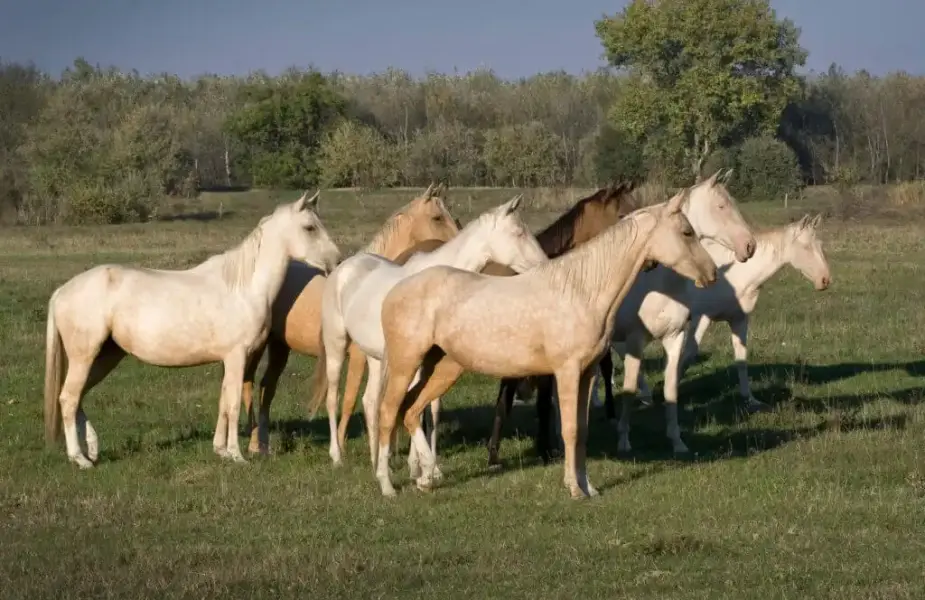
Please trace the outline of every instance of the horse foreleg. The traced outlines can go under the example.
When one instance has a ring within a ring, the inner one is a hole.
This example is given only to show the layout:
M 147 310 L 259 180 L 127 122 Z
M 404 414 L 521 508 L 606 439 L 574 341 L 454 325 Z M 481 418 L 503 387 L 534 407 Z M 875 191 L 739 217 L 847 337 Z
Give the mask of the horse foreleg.
M 587 471 L 586 459 L 590 409 L 590 392 L 592 381 L 592 377 L 598 368 L 596 364 L 592 364 L 581 374 L 577 392 L 577 438 L 575 455 L 576 465 L 576 475 L 578 486 L 589 496 L 595 496 L 599 493 L 590 483 Z
M 371 428 L 374 424 L 379 428 L 377 432 L 370 431 L 370 443 L 378 445 L 378 455 L 374 461 L 376 476 L 383 496 L 395 496 L 395 490 L 391 481 L 391 469 L 389 463 L 390 449 L 394 442 L 393 436 L 397 423 L 397 418 L 406 395 L 408 387 L 415 373 L 412 359 L 396 365 L 388 364 L 388 356 L 383 356 L 383 362 L 380 366 L 382 375 L 380 385 L 381 393 L 378 399 L 378 411 L 375 420 L 367 417 L 367 427 Z M 370 365 L 370 376 L 367 391 L 372 380 L 374 366 Z
M 680 428 L 678 422 L 678 397 L 679 363 L 685 340 L 684 330 L 664 337 L 662 342 L 666 355 L 666 362 L 664 384 L 665 414 L 666 420 L 666 434 L 671 442 L 675 453 L 687 453 L 689 450 L 682 440 L 680 434 Z
M 731 333 L 731 338 L 734 351 L 736 368 L 738 374 L 739 392 L 746 409 L 750 412 L 770 409 L 769 405 L 756 399 L 751 392 L 747 366 L 747 348 L 748 316 L 729 322 Z
M 341 405 L 341 413 L 338 425 L 337 437 L 339 446 L 343 449 L 345 447 L 347 430 L 356 402 L 365 369 L 367 364 L 366 355 L 355 343 L 351 343 L 348 348 L 348 362 L 344 393 Z M 369 375 L 367 383 L 367 390 L 369 387 L 369 379 L 373 376 Z M 377 372 L 376 376 L 377 380 L 379 376 Z M 367 402 L 364 400 L 364 407 Z
M 362 399 L 364 420 L 366 427 L 372 465 L 375 469 L 377 462 L 377 454 L 376 433 L 379 427 L 379 417 L 380 409 L 378 405 L 382 383 L 382 362 L 367 355 L 368 374 L 366 385 Z M 394 440 L 390 440 L 390 444 L 394 446 Z
M 701 344 L 706 332 L 712 323 L 711 319 L 705 315 L 692 315 L 687 327 L 687 332 L 685 336 L 685 340 L 684 349 L 680 363 L 679 377 L 683 377 L 686 372 L 697 358 Z
M 621 397 L 621 415 L 616 427 L 618 435 L 618 452 L 631 452 L 631 445 L 629 440 L 630 426 L 630 416 L 634 407 L 641 368 L 641 361 L 644 344 L 634 337 L 627 340 L 624 349 L 625 354 L 623 359 L 624 373 Z
M 572 498 L 580 498 L 589 495 L 579 482 L 578 466 L 579 420 L 578 410 L 580 379 L 582 374 L 579 365 L 571 365 L 556 371 L 555 375 L 561 422 L 562 437 L 564 444 L 564 470 L 563 483 L 568 490 Z
M 503 426 L 512 408 L 515 395 L 519 381 L 515 379 L 507 378 L 502 378 L 499 384 L 495 415 L 492 428 L 491 436 L 488 443 L 488 465 L 490 469 L 498 469 L 501 465 L 499 458 L 500 440 Z
M 268 360 L 266 369 L 260 383 L 261 389 L 260 395 L 258 425 L 257 430 L 257 451 L 264 454 L 270 454 L 269 437 L 270 409 L 276 393 L 279 381 L 288 361 L 291 351 L 289 347 L 283 340 L 271 340 L 268 345 Z M 253 445 L 253 435 L 250 443 Z
M 247 357 L 243 349 L 234 352 L 224 359 L 224 374 L 219 405 L 224 408 L 226 427 L 226 442 L 224 447 L 215 447 L 216 451 L 220 456 L 242 463 L 247 462 L 240 451 L 238 436 L 238 424 L 242 397 L 243 375 Z

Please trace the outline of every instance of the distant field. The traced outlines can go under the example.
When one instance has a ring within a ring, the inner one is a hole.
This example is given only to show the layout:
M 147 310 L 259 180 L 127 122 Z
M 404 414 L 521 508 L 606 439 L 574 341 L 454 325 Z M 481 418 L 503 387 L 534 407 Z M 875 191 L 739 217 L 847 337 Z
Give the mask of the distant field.
M 325 414 L 308 422 L 305 409 L 312 359 L 293 356 L 274 402 L 272 439 L 276 457 L 228 465 L 211 452 L 221 367 L 162 370 L 129 359 L 87 398 L 85 406 L 101 437 L 101 460 L 93 471 L 81 472 L 67 462 L 63 447 L 48 452 L 42 438 L 41 395 L 46 307 L 51 290 L 78 272 L 104 260 L 182 269 L 238 242 L 276 202 L 295 198 L 296 192 L 203 194 L 197 202 L 165 204 L 162 222 L 128 226 L 15 228 L 0 231 L 0 597 L 31 599 L 56 597 L 181 598 L 705 598 L 925 598 L 925 408 L 925 313 L 922 309 L 925 222 L 919 215 L 828 220 L 821 230 L 835 283 L 823 294 L 790 269 L 766 286 L 749 334 L 754 394 L 776 407 L 771 413 L 739 418 L 733 409 L 736 387 L 727 328 L 717 325 L 706 337 L 703 362 L 692 368 L 680 389 L 682 434 L 695 456 L 675 461 L 664 437 L 661 405 L 635 413 L 632 457 L 615 458 L 616 438 L 596 410 L 592 413 L 589 471 L 602 496 L 585 502 L 571 501 L 562 485 L 562 464 L 543 467 L 532 454 L 533 407 L 517 407 L 501 450 L 507 469 L 490 476 L 485 450 L 497 382 L 469 374 L 443 400 L 441 449 L 445 483 L 432 494 L 419 493 L 407 482 L 405 435 L 394 461 L 398 498 L 385 502 L 371 473 L 359 414 L 355 415 L 344 468 L 331 468 Z M 412 191 L 357 195 L 351 191 L 323 192 L 320 214 L 345 251 L 359 248 Z M 746 217 L 758 227 L 782 224 L 820 205 L 812 196 L 775 204 L 743 204 Z M 513 195 L 513 190 L 452 189 L 452 211 L 464 222 Z M 528 192 L 528 222 L 539 229 L 585 191 Z M 660 387 L 662 358 L 653 345 L 646 365 L 649 381 Z

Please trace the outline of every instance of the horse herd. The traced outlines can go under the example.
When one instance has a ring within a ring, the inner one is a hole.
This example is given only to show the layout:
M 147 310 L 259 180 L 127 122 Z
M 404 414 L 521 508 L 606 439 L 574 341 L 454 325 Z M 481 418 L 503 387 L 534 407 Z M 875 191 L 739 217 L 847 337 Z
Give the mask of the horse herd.
M 755 234 L 724 185 L 732 170 L 716 173 L 659 204 L 636 209 L 630 184 L 610 185 L 581 200 L 535 238 L 521 218 L 522 195 L 484 213 L 464 227 L 447 211 L 440 186 L 433 186 L 392 215 L 363 250 L 344 260 L 318 216 L 318 193 L 275 208 L 238 246 L 186 270 L 172 271 L 102 264 L 77 275 L 52 292 L 48 309 L 44 406 L 46 439 L 53 444 L 63 431 L 69 460 L 86 469 L 98 459 L 99 439 L 83 408 L 82 398 L 129 354 L 148 364 L 175 368 L 221 362 L 224 369 L 213 447 L 220 456 L 244 463 L 236 430 L 242 401 L 248 414 L 249 452 L 269 453 L 270 406 L 291 349 L 317 358 L 310 404 L 313 414 L 325 401 L 330 427 L 330 457 L 339 465 L 348 425 L 365 369 L 369 371 L 362 401 L 371 461 L 383 496 L 395 495 L 389 461 L 400 415 L 411 438 L 408 460 L 410 475 L 420 489 L 430 489 L 442 475 L 436 463 L 440 399 L 466 370 L 498 377 L 500 382 L 489 448 L 489 466 L 497 468 L 502 425 L 516 398 L 536 394 L 537 448 L 546 461 L 552 451 L 553 397 L 557 398 L 559 436 L 564 446 L 564 483 L 573 498 L 596 495 L 585 466 L 589 410 L 599 367 L 604 380 L 606 417 L 617 424 L 620 451 L 629 452 L 631 397 L 652 398 L 639 369 L 643 350 L 651 339 L 660 339 L 667 355 L 664 384 L 666 432 L 675 452 L 687 452 L 677 421 L 678 383 L 712 321 L 729 323 L 743 402 L 749 411 L 765 407 L 751 395 L 745 362 L 748 321 L 762 285 L 788 263 L 823 291 L 830 283 L 829 267 L 816 234 L 820 216 Z M 624 365 L 622 412 L 618 421 L 613 393 L 611 347 Z M 269 359 L 255 403 L 254 385 L 259 361 L 266 350 Z M 344 361 L 348 372 L 338 423 L 338 385 Z M 425 434 L 424 409 L 431 408 L 432 432 Z

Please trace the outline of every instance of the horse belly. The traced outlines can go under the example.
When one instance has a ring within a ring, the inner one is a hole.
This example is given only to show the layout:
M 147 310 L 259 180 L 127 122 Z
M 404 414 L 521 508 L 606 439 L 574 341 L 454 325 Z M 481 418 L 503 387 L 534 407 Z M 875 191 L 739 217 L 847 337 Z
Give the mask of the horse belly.
M 548 369 L 548 361 L 542 347 L 529 344 L 513 344 L 504 335 L 485 338 L 477 341 L 460 337 L 454 340 L 443 341 L 438 345 L 454 360 L 467 370 L 495 377 L 523 377 L 546 373 Z
M 268 320 L 258 323 L 244 310 L 231 310 L 220 304 L 210 308 L 194 301 L 185 305 L 174 298 L 172 302 L 154 296 L 151 302 L 141 302 L 137 299 L 117 305 L 121 310 L 114 311 L 112 322 L 112 338 L 121 348 L 146 363 L 167 367 L 194 366 L 223 360 L 231 351 L 243 345 L 245 351 L 253 351 L 255 346 L 265 341 L 269 328 Z

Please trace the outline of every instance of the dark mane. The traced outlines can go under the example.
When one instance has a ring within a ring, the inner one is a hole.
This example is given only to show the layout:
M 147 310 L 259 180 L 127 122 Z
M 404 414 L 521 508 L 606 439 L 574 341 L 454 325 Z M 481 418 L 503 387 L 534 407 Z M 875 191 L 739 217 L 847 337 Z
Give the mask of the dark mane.
M 630 194 L 634 187 L 632 182 L 622 182 L 618 184 L 611 183 L 606 187 L 599 189 L 591 195 L 575 203 L 570 209 L 537 235 L 537 239 L 547 256 L 554 258 L 566 252 L 593 237 L 635 209 L 636 203 Z M 611 210 L 610 216 L 605 212 L 611 203 L 616 203 L 616 210 Z

